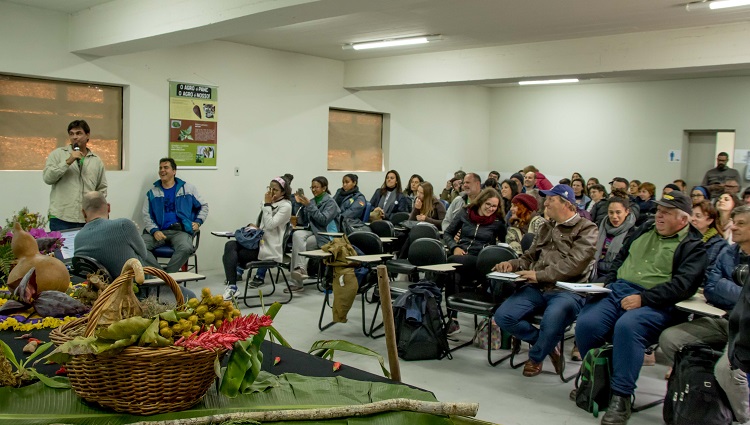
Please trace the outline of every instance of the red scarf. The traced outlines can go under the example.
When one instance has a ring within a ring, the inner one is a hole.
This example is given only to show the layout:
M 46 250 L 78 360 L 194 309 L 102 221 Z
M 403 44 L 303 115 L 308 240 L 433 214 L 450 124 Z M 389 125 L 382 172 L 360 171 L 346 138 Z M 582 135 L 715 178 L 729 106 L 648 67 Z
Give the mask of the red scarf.
M 478 213 L 476 208 L 469 207 L 468 210 L 468 216 L 470 221 L 476 224 L 483 225 L 488 225 L 492 223 L 497 219 L 495 214 L 488 216 L 483 216 Z

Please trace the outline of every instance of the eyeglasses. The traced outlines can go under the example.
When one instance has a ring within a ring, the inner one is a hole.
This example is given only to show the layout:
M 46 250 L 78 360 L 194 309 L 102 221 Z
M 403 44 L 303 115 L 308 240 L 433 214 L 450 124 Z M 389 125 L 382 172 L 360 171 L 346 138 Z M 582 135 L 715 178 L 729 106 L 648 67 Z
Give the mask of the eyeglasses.
M 739 188 L 739 185 L 726 185 L 723 187 L 728 188 Z

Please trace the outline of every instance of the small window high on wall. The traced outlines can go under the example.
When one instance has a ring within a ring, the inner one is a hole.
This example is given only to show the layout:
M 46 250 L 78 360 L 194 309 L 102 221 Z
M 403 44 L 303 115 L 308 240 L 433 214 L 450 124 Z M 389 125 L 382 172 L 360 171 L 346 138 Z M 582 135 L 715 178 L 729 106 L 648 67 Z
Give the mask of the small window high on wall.
M 329 109 L 328 157 L 328 171 L 383 171 L 383 115 L 379 114 L 335 109 Z
M 0 170 L 43 170 L 49 152 L 58 147 L 68 145 L 67 125 L 74 120 L 86 120 L 91 129 L 89 148 L 102 159 L 107 170 L 122 170 L 122 87 L 22 77 L 0 74 Z

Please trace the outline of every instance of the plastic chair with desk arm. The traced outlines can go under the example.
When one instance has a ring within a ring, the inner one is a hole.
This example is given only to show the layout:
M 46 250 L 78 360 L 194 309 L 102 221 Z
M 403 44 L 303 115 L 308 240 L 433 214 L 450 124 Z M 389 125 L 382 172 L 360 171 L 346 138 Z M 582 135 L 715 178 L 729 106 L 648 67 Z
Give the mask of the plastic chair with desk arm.
M 410 213 L 406 212 L 397 212 L 393 214 L 392 213 L 390 220 L 391 224 L 392 222 L 394 226 L 397 226 L 404 221 L 408 220 L 410 215 Z
M 440 240 L 428 238 L 422 238 L 414 241 L 409 248 L 409 263 L 416 268 L 422 266 L 445 264 L 447 260 L 445 248 Z M 389 284 L 392 297 L 394 299 L 408 290 L 408 286 L 415 282 L 407 281 L 391 281 Z M 375 325 L 380 307 L 380 300 L 378 300 L 375 312 L 371 322 L 369 334 L 372 338 L 378 338 L 384 336 L 384 334 L 378 335 L 374 335 L 374 331 L 383 326 L 382 323 L 379 325 Z M 389 260 L 386 264 L 390 263 Z
M 380 220 L 369 223 L 370 230 L 378 236 L 383 237 L 394 237 L 395 235 L 394 225 L 390 222 L 385 220 Z
M 383 253 L 383 245 L 378 235 L 368 231 L 357 231 L 348 236 L 349 242 L 365 255 L 374 255 Z M 366 324 L 366 313 L 365 309 L 367 300 L 365 295 L 371 290 L 376 289 L 376 279 L 369 279 L 375 273 L 370 266 L 366 265 L 368 269 L 367 274 L 362 278 L 363 280 L 358 289 L 357 294 L 361 296 L 362 316 L 362 331 L 365 336 L 369 336 Z M 337 322 L 331 322 L 323 326 L 323 317 L 327 308 L 332 306 L 330 302 L 331 288 L 332 283 L 327 282 L 326 285 L 324 298 L 318 325 L 319 329 L 323 331 Z
M 87 256 L 78 255 L 71 258 L 71 265 L 70 274 L 83 279 L 87 279 L 90 274 L 95 274 L 97 273 L 103 276 L 107 283 L 111 283 L 113 279 L 107 269 L 95 259 Z
M 193 248 L 193 252 L 188 259 L 186 263 L 182 266 L 181 270 L 184 271 L 194 270 L 195 273 L 198 273 L 198 265 L 197 252 L 200 241 L 200 230 L 196 230 L 192 236 Z M 162 258 L 169 259 L 174 255 L 174 248 L 168 243 L 153 249 L 152 254 L 158 259 Z M 193 260 L 193 266 L 189 265 L 191 257 Z
M 440 238 L 439 232 L 436 226 L 426 222 L 420 222 L 409 231 L 407 246 L 410 247 L 416 240 L 424 238 L 439 240 Z M 405 251 L 407 255 L 403 258 L 388 261 L 386 265 L 389 273 L 392 274 L 413 274 L 417 267 L 408 260 L 408 251 Z
M 245 305 L 250 308 L 262 306 L 259 304 L 248 305 L 248 299 L 260 298 L 260 295 L 248 295 L 248 291 L 253 275 L 253 270 L 261 268 L 267 269 L 270 277 L 272 287 L 271 291 L 267 293 L 263 293 L 264 298 L 271 296 L 275 293 L 277 284 L 279 283 L 279 276 L 283 277 L 287 289 L 291 288 L 284 270 L 289 270 L 289 263 L 287 260 L 286 250 L 284 250 L 284 257 L 282 262 L 278 262 L 273 260 L 258 260 L 247 263 L 244 268 L 248 270 L 245 286 L 244 295 L 236 298 L 242 300 Z M 286 247 L 287 243 L 291 236 L 292 229 L 291 224 L 287 224 L 282 241 L 282 247 Z M 285 304 L 290 302 L 293 298 L 293 291 L 289 290 L 287 299 L 283 301 L 279 301 L 280 304 Z M 273 274 L 273 269 L 277 270 L 275 276 Z M 266 302 L 265 305 L 270 305 L 270 302 Z
M 474 315 L 475 331 L 471 340 L 451 349 L 453 351 L 471 345 L 477 337 L 479 325 L 478 317 L 483 317 L 490 320 L 503 299 L 503 288 L 508 284 L 492 279 L 490 283 L 489 292 L 483 293 L 474 291 L 468 292 L 458 292 L 446 297 L 446 305 L 447 309 Z M 501 262 L 517 258 L 515 252 L 508 246 L 494 246 L 486 246 L 479 254 L 477 260 L 477 268 L 480 276 L 484 276 L 491 272 L 494 266 Z M 491 332 L 488 332 L 488 361 L 490 365 L 495 366 L 510 358 L 510 354 L 496 361 L 492 361 Z

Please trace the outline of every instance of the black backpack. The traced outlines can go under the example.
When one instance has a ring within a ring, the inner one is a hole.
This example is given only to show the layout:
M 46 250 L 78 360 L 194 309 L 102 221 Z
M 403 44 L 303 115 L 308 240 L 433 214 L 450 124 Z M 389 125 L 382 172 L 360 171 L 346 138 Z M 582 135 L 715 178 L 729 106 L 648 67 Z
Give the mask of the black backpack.
M 432 281 L 421 281 L 409 286 L 409 290 L 397 298 L 393 304 L 393 309 L 398 356 L 405 360 L 419 360 L 451 358 L 445 330 L 444 320 L 439 302 L 441 295 L 440 289 Z
M 576 402 L 577 406 L 586 411 L 593 414 L 594 417 L 598 417 L 599 412 L 605 411 L 609 405 L 612 395 L 610 387 L 611 376 L 613 368 L 612 363 L 612 344 L 606 344 L 599 348 L 589 350 L 583 359 L 580 371 L 576 379 L 575 385 L 576 389 Z
M 714 376 L 714 367 L 718 359 L 722 356 L 722 352 L 714 350 L 709 346 L 700 344 L 687 345 L 676 353 L 674 367 L 668 382 L 667 391 L 663 408 L 663 418 L 667 425 L 686 425 L 690 424 L 713 425 L 728 425 L 732 423 L 733 417 L 726 395 L 717 382 Z

